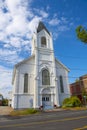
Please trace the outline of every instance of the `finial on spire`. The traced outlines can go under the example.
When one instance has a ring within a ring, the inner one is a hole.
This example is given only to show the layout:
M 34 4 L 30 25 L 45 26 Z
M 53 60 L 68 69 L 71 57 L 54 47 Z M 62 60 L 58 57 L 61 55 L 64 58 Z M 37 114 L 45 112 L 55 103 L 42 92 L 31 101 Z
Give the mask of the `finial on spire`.
M 44 22 L 39 21 L 38 28 L 37 27 L 37 32 L 38 34 L 41 30 L 45 29 L 48 34 L 50 35 L 50 33 L 43 23 Z

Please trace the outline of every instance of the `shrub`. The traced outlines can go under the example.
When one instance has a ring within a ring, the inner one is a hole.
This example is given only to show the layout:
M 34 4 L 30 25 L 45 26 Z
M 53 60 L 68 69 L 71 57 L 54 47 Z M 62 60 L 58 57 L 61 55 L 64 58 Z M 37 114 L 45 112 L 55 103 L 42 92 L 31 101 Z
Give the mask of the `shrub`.
M 75 96 L 72 97 L 68 98 L 66 98 L 64 99 L 63 104 L 63 108 L 66 107 L 80 107 L 81 106 L 81 102 L 79 98 Z
M 81 102 L 79 98 L 77 97 L 71 97 L 71 102 L 74 108 L 75 107 L 81 106 Z
M 67 104 L 70 100 L 70 98 L 65 98 L 63 102 L 63 104 Z

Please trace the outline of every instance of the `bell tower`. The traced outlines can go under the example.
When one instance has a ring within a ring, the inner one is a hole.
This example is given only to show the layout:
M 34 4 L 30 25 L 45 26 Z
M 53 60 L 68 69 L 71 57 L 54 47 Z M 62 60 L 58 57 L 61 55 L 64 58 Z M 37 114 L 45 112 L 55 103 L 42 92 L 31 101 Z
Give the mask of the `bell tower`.
M 55 101 L 56 105 L 58 100 L 57 97 L 58 99 L 56 92 L 57 92 L 59 91 L 55 89 L 58 88 L 56 86 L 56 81 L 55 83 L 56 76 L 55 61 L 54 52 L 53 45 L 52 36 L 51 34 L 42 22 L 39 22 L 36 32 L 37 33 L 34 33 L 32 41 L 33 41 L 32 44 L 32 54 L 36 55 L 35 56 L 35 94 L 34 107 L 37 107 L 41 105 L 42 96 L 40 99 L 40 95 L 41 89 L 44 89 L 44 87 L 49 87 L 51 91 L 49 92 L 54 93 L 55 93 L 55 94 L 51 96 Z M 50 82 L 49 86 L 47 85 L 44 86 L 42 80 L 42 71 L 43 69 L 47 69 L 47 71 L 49 71 Z M 52 89 L 53 87 L 54 89 Z M 52 97 L 53 96 L 55 97 Z

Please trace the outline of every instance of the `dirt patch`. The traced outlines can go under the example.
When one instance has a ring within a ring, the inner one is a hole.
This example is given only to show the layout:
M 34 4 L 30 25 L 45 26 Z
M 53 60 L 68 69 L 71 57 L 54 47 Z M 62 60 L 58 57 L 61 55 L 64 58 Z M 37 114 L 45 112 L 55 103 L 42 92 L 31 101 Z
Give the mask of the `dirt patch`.
M 9 114 L 13 109 L 11 107 L 7 106 L 0 106 L 0 115 L 9 115 Z

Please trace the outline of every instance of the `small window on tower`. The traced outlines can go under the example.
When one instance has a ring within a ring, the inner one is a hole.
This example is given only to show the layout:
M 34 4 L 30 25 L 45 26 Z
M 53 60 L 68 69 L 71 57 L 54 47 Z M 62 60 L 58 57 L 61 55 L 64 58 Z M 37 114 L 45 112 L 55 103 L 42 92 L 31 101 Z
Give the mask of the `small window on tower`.
M 41 37 L 41 47 L 46 47 L 46 38 L 45 37 Z

